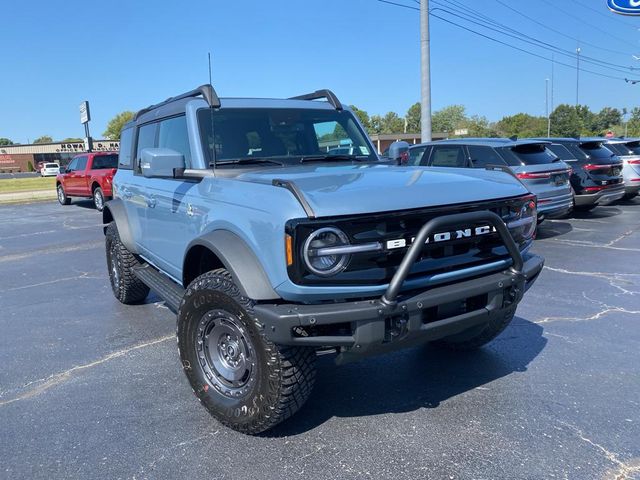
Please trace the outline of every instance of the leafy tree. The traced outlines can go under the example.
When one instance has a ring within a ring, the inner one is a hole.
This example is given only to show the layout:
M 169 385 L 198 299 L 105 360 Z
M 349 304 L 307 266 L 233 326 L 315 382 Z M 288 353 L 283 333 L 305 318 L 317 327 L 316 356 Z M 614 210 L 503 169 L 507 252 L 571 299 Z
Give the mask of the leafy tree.
M 630 118 L 629 118 L 627 127 L 628 135 L 633 136 L 640 136 L 640 107 L 635 107 L 630 113 Z
M 350 105 L 350 107 L 355 115 L 356 115 L 361 123 L 365 129 L 365 130 L 369 131 L 370 125 L 370 119 L 368 114 L 366 111 L 358 109 L 355 105 Z
M 4 146 L 13 145 L 14 143 L 13 141 L 7 138 L 3 137 L 1 137 L 0 140 L 0 146 Z
M 489 122 L 487 118 L 483 116 L 474 115 L 463 120 L 459 126 L 459 128 L 464 128 L 468 130 L 468 136 L 473 137 L 495 137 L 499 136 L 495 126 Z
M 465 112 L 466 108 L 462 105 L 451 105 L 433 113 L 432 118 L 432 130 L 436 132 L 447 132 L 452 135 L 454 130 L 461 127 L 466 118 Z
M 130 111 L 125 111 L 118 114 L 114 117 L 108 122 L 106 130 L 103 132 L 103 136 L 108 139 L 115 140 L 119 140 L 121 131 L 123 126 L 128 122 L 133 119 L 134 113 Z
M 622 112 L 616 108 L 604 107 L 599 113 L 595 115 L 594 122 L 592 126 L 593 132 L 597 134 L 602 134 L 618 125 L 622 125 Z
M 33 143 L 36 144 L 47 143 L 51 143 L 53 142 L 53 138 L 51 136 L 47 135 L 43 135 L 43 136 L 36 138 Z
M 69 137 L 62 140 L 61 139 L 61 143 L 72 143 L 83 142 L 83 140 L 82 138 L 74 137 Z
M 417 102 L 411 106 L 407 112 L 405 118 L 407 126 L 407 132 L 413 133 L 417 133 L 421 132 L 421 106 L 420 102 Z
M 400 118 L 398 114 L 394 112 L 388 112 L 383 118 L 383 129 L 382 133 L 384 134 L 403 133 L 405 125 L 404 120 Z
M 578 105 L 574 107 L 577 114 L 580 119 L 581 123 L 581 129 L 580 134 L 584 136 L 594 135 L 596 132 L 596 115 L 592 112 L 588 106 L 584 105 Z
M 369 128 L 369 134 L 381 134 L 383 129 L 383 118 L 379 115 L 373 115 L 370 117 Z
M 533 116 L 526 113 L 518 113 L 514 115 L 504 117 L 496 123 L 496 128 L 500 135 L 506 137 L 516 136 L 521 137 L 537 137 L 546 136 L 547 132 L 547 119 L 544 117 Z
M 583 121 L 576 108 L 567 104 L 561 104 L 551 113 L 551 132 L 552 136 L 565 137 L 575 137 L 581 134 L 583 127 Z

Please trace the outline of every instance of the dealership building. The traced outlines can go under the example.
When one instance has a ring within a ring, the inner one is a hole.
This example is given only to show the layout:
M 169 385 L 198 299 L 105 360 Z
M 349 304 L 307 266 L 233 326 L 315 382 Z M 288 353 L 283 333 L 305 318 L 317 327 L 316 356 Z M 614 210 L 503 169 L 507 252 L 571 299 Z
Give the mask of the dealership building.
M 38 169 L 38 165 L 46 162 L 57 163 L 61 165 L 67 165 L 74 156 L 87 151 L 84 142 L 66 142 L 14 145 L 0 146 L 0 172 L 26 172 L 33 171 Z M 93 151 L 119 151 L 119 141 L 109 140 L 93 140 Z

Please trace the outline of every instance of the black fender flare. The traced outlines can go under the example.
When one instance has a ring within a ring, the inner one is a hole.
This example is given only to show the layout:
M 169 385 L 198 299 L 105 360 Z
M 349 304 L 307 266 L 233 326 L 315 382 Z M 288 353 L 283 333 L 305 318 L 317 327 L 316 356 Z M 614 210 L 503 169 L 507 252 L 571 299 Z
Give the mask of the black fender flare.
M 183 262 L 183 269 L 189 251 L 195 246 L 205 247 L 215 254 L 232 276 L 242 295 L 255 300 L 275 300 L 280 298 L 273 288 L 269 279 L 261 263 L 251 248 L 247 245 L 245 241 L 236 234 L 227 230 L 216 230 L 195 239 L 188 245 Z
M 121 199 L 115 198 L 106 202 L 102 214 L 104 227 L 102 228 L 105 234 L 107 227 L 113 220 L 116 224 L 120 239 L 124 246 L 131 252 L 135 254 L 139 253 L 135 243 L 124 204 Z

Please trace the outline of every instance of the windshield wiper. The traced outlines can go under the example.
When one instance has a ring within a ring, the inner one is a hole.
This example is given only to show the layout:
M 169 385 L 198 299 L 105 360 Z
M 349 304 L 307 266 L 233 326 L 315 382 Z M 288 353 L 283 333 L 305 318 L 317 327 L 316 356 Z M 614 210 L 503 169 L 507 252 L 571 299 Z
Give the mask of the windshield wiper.
M 240 165 L 255 164 L 266 163 L 278 165 L 283 166 L 284 164 L 278 161 L 266 158 L 254 157 L 248 157 L 244 158 L 240 158 L 231 160 L 217 161 L 215 162 L 215 166 L 226 165 Z
M 335 155 L 316 155 L 304 156 L 300 159 L 300 163 L 310 162 L 325 161 L 360 161 L 368 159 L 369 157 L 365 155 L 356 155 L 340 154 Z

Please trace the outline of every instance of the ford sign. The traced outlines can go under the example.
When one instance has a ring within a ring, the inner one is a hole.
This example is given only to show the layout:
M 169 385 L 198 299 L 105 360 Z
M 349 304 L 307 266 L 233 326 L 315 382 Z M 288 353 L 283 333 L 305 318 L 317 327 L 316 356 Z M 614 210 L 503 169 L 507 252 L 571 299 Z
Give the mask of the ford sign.
M 608 6 L 612 11 L 619 14 L 628 15 L 640 15 L 640 0 L 607 0 Z

